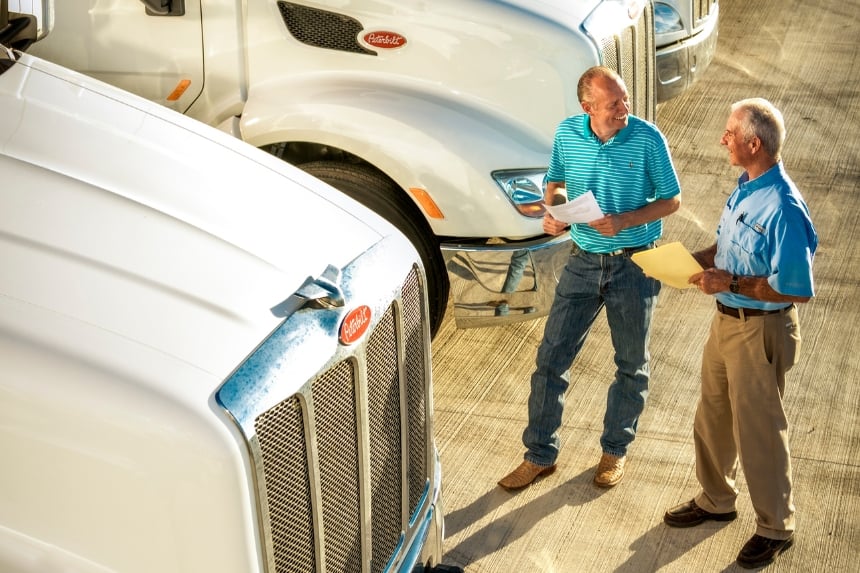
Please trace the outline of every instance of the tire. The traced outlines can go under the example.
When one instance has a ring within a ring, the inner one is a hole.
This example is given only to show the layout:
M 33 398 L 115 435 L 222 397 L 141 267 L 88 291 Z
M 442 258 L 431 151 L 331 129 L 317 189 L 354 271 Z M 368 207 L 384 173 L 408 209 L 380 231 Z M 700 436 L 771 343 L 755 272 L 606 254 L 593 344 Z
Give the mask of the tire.
M 331 161 L 316 161 L 297 165 L 301 169 L 334 187 L 366 206 L 398 228 L 416 248 L 422 260 L 426 272 L 431 337 L 435 337 L 443 319 L 447 307 L 450 285 L 444 261 L 437 241 L 428 223 L 418 208 L 391 179 L 368 165 L 342 163 Z

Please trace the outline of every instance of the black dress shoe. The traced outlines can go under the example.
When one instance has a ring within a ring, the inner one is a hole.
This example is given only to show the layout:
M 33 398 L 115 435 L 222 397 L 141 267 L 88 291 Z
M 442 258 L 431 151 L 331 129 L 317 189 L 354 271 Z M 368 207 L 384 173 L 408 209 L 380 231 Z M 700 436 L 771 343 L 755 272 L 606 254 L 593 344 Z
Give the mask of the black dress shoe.
M 703 510 L 693 500 L 669 509 L 664 515 L 664 522 L 671 527 L 683 528 L 696 526 L 708 520 L 723 522 L 731 521 L 737 518 L 737 512 L 733 511 L 725 513 L 713 513 Z
M 742 567 L 748 569 L 761 567 L 772 563 L 778 555 L 788 549 L 793 543 L 793 536 L 783 540 L 771 539 L 755 534 L 749 539 L 740 552 L 737 558 L 737 564 Z

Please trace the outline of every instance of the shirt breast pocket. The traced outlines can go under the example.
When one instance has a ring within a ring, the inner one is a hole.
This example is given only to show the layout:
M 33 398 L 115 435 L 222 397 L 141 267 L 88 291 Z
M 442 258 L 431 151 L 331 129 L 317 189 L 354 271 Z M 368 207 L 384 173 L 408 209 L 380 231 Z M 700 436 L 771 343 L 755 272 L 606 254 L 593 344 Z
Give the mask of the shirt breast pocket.
M 732 238 L 733 245 L 738 249 L 737 256 L 744 261 L 744 265 L 750 274 L 769 274 L 766 263 L 767 241 L 766 236 L 755 226 L 742 221 L 738 223 L 740 227 Z

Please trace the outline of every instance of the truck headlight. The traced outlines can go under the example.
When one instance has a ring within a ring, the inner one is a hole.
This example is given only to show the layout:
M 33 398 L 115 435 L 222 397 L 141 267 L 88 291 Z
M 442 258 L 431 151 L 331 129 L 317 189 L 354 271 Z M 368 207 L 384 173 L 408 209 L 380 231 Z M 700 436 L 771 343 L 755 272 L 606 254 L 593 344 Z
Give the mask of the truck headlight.
M 655 2 L 654 7 L 655 33 L 657 35 L 666 34 L 683 30 L 683 24 L 680 14 L 670 5 L 660 2 Z
M 537 218 L 543 217 L 545 210 L 544 206 L 545 170 L 531 169 L 533 170 L 512 170 L 496 171 L 491 174 L 493 178 L 520 214 L 528 217 Z
M 616 35 L 625 28 L 634 24 L 641 17 L 646 5 L 645 0 L 602 0 L 595 9 L 583 22 L 582 26 L 585 31 L 598 46 L 603 39 Z

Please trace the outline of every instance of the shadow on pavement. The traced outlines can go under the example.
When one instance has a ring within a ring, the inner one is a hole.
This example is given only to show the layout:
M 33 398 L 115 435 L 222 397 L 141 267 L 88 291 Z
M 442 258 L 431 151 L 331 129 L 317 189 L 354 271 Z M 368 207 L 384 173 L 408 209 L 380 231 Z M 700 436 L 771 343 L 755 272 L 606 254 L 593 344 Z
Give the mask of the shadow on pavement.
M 512 511 L 496 518 L 464 539 L 456 546 L 451 548 L 445 555 L 446 560 L 454 560 L 466 566 L 470 563 L 461 563 L 465 559 L 474 562 L 504 547 L 528 533 L 542 519 L 549 518 L 561 507 L 584 505 L 610 490 L 600 489 L 593 485 L 594 468 L 591 467 L 557 487 L 549 490 L 532 500 Z M 508 492 L 499 487 L 494 487 L 467 506 L 446 515 L 446 534 L 452 536 L 474 523 L 488 516 L 510 499 L 522 492 Z

